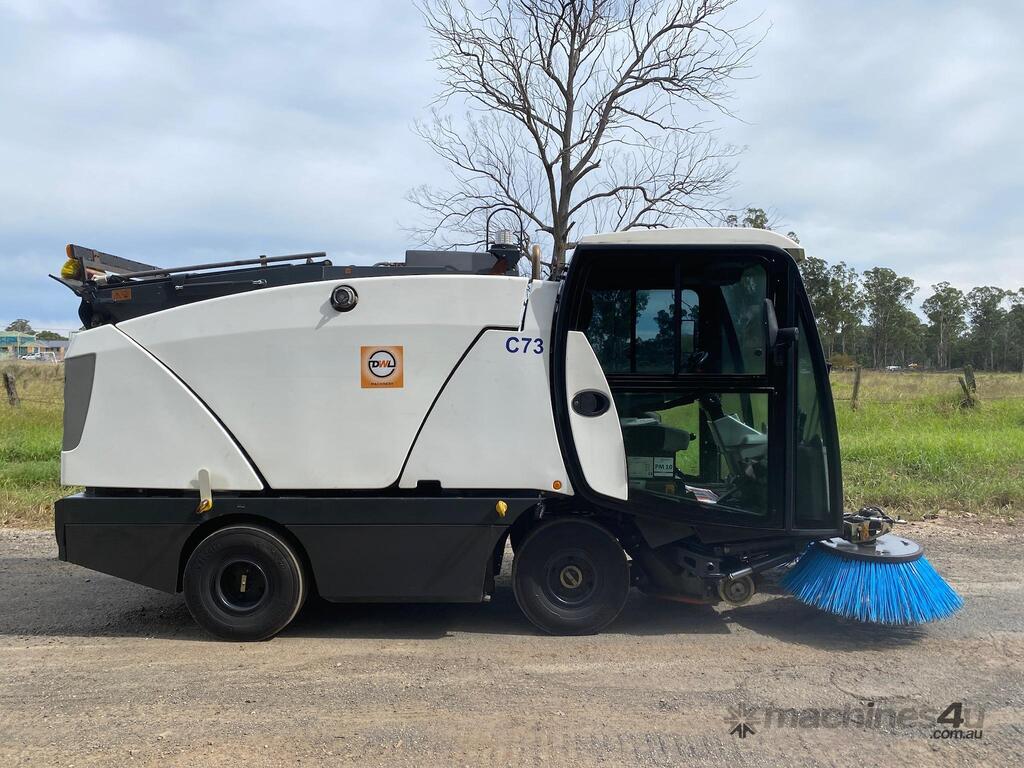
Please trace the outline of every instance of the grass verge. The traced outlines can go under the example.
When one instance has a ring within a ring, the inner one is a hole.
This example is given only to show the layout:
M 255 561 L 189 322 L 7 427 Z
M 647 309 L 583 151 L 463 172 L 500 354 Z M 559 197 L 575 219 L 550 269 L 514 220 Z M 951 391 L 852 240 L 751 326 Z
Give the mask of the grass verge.
M 973 409 L 959 409 L 959 387 L 954 374 L 864 372 L 858 411 L 851 408 L 852 373 L 836 373 L 833 378 L 840 435 L 847 509 L 876 503 L 907 518 L 918 518 L 937 513 L 967 513 L 1013 519 L 1024 506 L 1024 374 L 978 374 L 980 406 Z M 52 503 L 75 490 L 59 486 L 62 366 L 0 363 L 0 371 L 14 372 L 23 401 L 20 408 L 13 408 L 0 399 L 0 526 L 45 527 L 52 525 Z

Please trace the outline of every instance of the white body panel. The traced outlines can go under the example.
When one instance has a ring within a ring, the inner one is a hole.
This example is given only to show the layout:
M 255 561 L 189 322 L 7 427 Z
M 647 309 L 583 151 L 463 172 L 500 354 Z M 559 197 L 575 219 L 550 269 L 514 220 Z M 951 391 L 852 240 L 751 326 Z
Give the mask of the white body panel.
M 578 458 L 588 485 L 596 492 L 614 498 L 626 500 L 628 492 L 624 443 L 615 403 L 600 364 L 585 335 L 578 331 L 570 331 L 567 338 L 566 355 L 566 397 L 570 403 L 576 394 L 585 390 L 594 390 L 604 393 L 610 400 L 610 409 L 597 417 L 583 417 L 569 408 L 570 424 Z
M 444 488 L 496 488 L 517 487 L 543 489 L 569 494 L 571 490 L 560 451 L 552 410 L 550 383 L 551 326 L 558 283 L 534 282 L 522 330 L 485 332 L 454 373 L 432 409 L 415 444 L 399 485 L 411 489 L 421 480 L 440 481 Z
M 584 236 L 579 240 L 582 244 L 658 245 L 768 245 L 778 247 L 790 253 L 798 263 L 805 258 L 804 248 L 800 244 L 788 237 L 769 230 L 745 227 L 722 227 L 712 228 L 686 227 L 684 228 L 662 228 L 629 230 Z
M 61 452 L 61 482 L 66 485 L 174 489 L 198 489 L 198 469 L 208 469 L 212 487 L 217 490 L 260 490 L 263 486 L 252 467 L 227 433 L 199 400 L 156 359 L 116 328 L 108 325 L 75 334 L 67 357 L 97 354 L 91 398 L 81 440 L 73 450 Z
M 271 486 L 278 489 L 380 489 L 396 483 L 417 431 L 433 400 L 459 359 L 485 326 L 520 327 L 527 282 L 524 277 L 446 276 L 384 277 L 305 283 L 237 294 L 194 303 L 123 322 L 118 327 L 167 365 L 213 410 L 240 443 Z M 399 388 L 362 388 L 361 346 L 402 346 L 404 351 L 404 385 Z M 359 294 L 358 304 L 351 312 L 339 313 L 329 305 L 331 290 L 338 284 L 351 285 Z M 501 487 L 515 479 L 514 457 Z

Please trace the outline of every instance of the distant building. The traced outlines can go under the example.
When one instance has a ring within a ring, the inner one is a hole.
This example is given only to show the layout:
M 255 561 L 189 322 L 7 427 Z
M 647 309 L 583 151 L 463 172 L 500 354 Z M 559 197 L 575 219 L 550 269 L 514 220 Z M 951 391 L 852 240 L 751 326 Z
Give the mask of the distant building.
M 57 361 L 63 361 L 69 344 L 69 340 L 37 340 L 38 351 L 47 354 L 52 352 Z
M 9 359 L 16 359 L 25 355 L 33 354 L 39 351 L 37 345 L 39 344 L 34 335 L 11 331 L 0 332 L 0 358 Z
M 2 331 L 0 335 L 0 359 L 17 359 L 32 355 L 42 355 L 42 359 L 63 361 L 69 341 L 65 340 L 39 340 L 34 335 L 10 331 Z

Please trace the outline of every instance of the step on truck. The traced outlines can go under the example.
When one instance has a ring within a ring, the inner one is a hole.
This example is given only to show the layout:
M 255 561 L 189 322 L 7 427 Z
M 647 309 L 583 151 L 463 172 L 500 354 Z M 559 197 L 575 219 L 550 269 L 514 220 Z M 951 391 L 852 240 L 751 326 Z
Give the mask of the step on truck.
M 503 234 L 483 252 L 409 251 L 404 262 L 340 267 L 318 253 L 161 269 L 72 244 L 59 280 L 78 294 L 83 325 L 67 352 L 61 476 L 63 484 L 85 489 L 56 503 L 56 535 L 61 559 L 166 592 L 181 592 L 196 622 L 220 638 L 262 640 L 286 628 L 311 592 L 333 602 L 481 602 L 489 599 L 510 543 L 514 597 L 526 618 L 546 633 L 596 633 L 616 619 L 632 588 L 691 603 L 744 603 L 755 593 L 763 573 L 795 559 L 809 543 L 843 533 L 837 430 L 825 359 L 798 269 L 802 246 L 769 230 L 696 228 L 625 232 L 584 237 L 576 244 L 567 268 L 543 279 L 521 236 Z

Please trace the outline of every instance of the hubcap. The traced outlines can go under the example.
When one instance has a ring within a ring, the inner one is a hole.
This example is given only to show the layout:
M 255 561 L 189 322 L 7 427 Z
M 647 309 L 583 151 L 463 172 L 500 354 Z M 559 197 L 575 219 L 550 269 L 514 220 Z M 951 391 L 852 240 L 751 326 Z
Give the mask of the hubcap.
M 598 581 L 597 571 L 587 554 L 581 550 L 561 551 L 548 559 L 545 570 L 546 576 L 544 581 L 545 593 L 550 601 L 569 607 L 579 607 L 592 597 L 597 587 Z
M 729 579 L 724 581 L 719 584 L 719 595 L 725 601 L 734 605 L 741 605 L 747 602 L 754 595 L 755 588 L 753 580 L 749 576 L 745 576 L 737 579 Z
M 257 563 L 247 559 L 235 559 L 229 561 L 222 566 L 214 582 L 215 596 L 222 606 L 233 613 L 244 614 L 254 611 L 263 603 L 267 595 L 268 582 L 265 572 Z
M 579 567 L 575 565 L 567 565 L 561 570 L 559 578 L 562 586 L 568 589 L 575 589 L 580 587 L 583 582 L 583 574 Z

